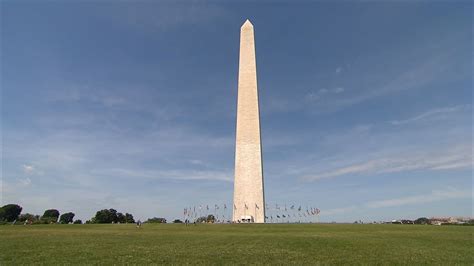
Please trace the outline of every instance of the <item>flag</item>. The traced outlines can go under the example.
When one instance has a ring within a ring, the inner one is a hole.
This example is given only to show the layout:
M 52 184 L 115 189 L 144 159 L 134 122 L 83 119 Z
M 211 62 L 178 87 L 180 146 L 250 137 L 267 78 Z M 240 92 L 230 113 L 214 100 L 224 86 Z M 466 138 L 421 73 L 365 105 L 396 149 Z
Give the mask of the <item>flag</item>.
M 224 204 L 224 210 L 228 209 L 227 208 L 226 204 Z
M 298 211 L 301 211 L 301 206 L 299 206 Z
M 258 205 L 256 204 L 255 203 L 255 208 L 258 209 L 259 209 Z
M 285 211 L 287 211 L 287 208 L 285 203 Z
M 285 217 L 287 216 L 283 215 L 282 214 L 283 218 L 287 218 Z
M 320 209 L 316 208 L 316 213 L 319 214 L 320 213 Z
M 219 207 L 216 203 L 215 205 L 215 208 L 216 210 L 220 208 Z
M 234 206 L 234 210 L 237 210 L 237 208 L 235 204 L 234 204 L 233 208 Z
M 209 210 L 209 206 L 207 205 L 206 204 L 206 209 Z
M 246 203 L 245 204 L 245 209 L 248 209 L 248 207 Z
M 293 205 L 289 208 L 293 210 L 295 207 L 294 205 Z
M 280 216 L 278 215 L 275 217 L 280 218 Z

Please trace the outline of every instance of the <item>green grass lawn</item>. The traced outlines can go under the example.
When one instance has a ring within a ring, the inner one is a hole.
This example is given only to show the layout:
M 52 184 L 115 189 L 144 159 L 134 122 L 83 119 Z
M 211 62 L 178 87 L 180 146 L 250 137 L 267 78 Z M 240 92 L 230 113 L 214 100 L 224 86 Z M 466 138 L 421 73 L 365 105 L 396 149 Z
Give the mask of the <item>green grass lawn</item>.
M 112 225 L 62 225 L 0 226 L 0 265 L 39 264 L 228 264 L 406 264 L 416 265 L 421 264 L 464 264 L 473 265 L 473 237 L 474 227 L 468 226 L 381 225 L 325 224 L 272 224 L 208 225 L 186 226 L 179 224 L 144 224 L 140 230 L 132 224 Z

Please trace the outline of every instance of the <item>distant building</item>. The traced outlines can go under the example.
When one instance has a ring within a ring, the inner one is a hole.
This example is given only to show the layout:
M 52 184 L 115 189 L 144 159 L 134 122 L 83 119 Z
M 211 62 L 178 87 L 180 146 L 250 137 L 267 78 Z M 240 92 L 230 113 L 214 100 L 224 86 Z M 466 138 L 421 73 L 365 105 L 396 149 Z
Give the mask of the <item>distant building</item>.
M 463 224 L 468 223 L 474 219 L 470 217 L 431 217 L 430 220 L 431 224 L 435 225 L 450 224 Z

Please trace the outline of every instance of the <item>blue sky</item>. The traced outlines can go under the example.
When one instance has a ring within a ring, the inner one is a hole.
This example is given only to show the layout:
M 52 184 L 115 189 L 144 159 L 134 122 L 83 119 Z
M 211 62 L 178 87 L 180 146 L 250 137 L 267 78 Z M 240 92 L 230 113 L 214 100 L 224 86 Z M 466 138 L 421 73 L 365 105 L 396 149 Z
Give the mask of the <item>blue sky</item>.
M 240 26 L 248 17 L 255 26 L 266 200 L 268 204 L 313 206 L 321 209 L 320 221 L 382 220 L 426 216 L 472 216 L 472 117 L 473 35 L 472 2 L 373 3 L 363 2 L 264 3 L 172 2 L 49 2 L 2 1 L 1 6 L 2 204 L 20 203 L 26 212 L 41 214 L 47 208 L 76 212 L 77 218 L 90 219 L 101 208 L 113 208 L 141 219 L 155 216 L 171 218 L 182 217 L 183 207 L 232 203 L 239 36 Z

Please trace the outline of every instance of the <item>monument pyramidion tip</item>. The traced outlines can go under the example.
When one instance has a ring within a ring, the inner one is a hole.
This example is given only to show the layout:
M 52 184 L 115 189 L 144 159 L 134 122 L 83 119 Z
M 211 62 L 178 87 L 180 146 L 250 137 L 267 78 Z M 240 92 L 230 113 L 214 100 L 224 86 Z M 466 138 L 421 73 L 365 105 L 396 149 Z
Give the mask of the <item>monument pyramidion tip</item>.
M 251 23 L 249 19 L 247 19 L 244 23 L 241 28 L 253 28 L 253 24 Z

